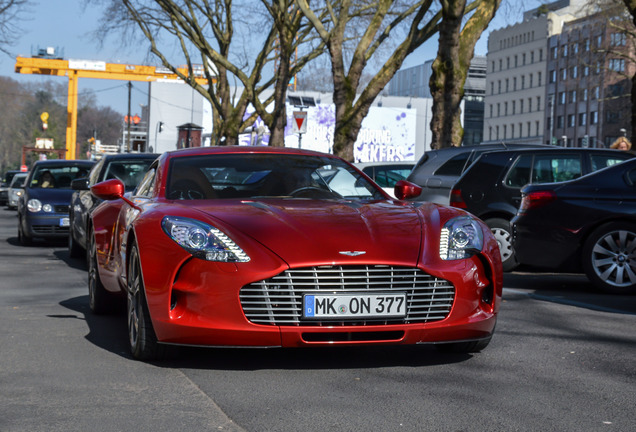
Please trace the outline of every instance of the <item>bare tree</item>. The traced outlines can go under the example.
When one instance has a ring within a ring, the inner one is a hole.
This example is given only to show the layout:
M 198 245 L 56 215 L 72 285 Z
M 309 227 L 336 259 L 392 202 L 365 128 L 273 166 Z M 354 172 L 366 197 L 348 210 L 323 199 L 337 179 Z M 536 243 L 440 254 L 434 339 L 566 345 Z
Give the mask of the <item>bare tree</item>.
M 20 32 L 18 23 L 22 21 L 22 16 L 29 6 L 29 0 L 0 0 L 0 50 L 6 54 L 11 55 L 7 47 L 11 45 L 19 38 Z
M 239 134 L 252 124 L 258 115 L 270 129 L 272 142 L 282 146 L 286 119 L 285 110 L 286 94 L 289 81 L 307 62 L 321 53 L 322 42 L 313 45 L 311 29 L 305 25 L 292 0 L 263 0 L 258 4 L 248 1 L 237 5 L 231 0 L 122 0 L 100 0 L 109 4 L 101 31 L 105 33 L 113 29 L 129 32 L 135 25 L 150 44 L 150 51 L 159 58 L 163 65 L 178 75 L 210 102 L 213 110 L 213 143 L 236 144 Z M 171 50 L 176 43 L 179 52 L 178 59 L 184 59 L 188 71 L 183 74 Z M 207 78 L 208 84 L 204 86 L 195 82 L 196 75 Z M 245 112 L 251 103 L 256 111 L 248 117 Z M 268 67 L 274 67 L 274 72 L 269 78 L 265 78 Z M 263 95 L 271 88 L 273 93 L 266 99 Z M 299 58 L 294 57 L 298 51 L 307 53 Z M 308 49 L 300 49 L 305 45 L 311 45 Z M 235 34 L 238 25 L 239 37 Z M 240 85 L 242 90 L 235 90 Z M 238 11 L 238 17 L 233 14 Z
M 431 127 L 432 135 L 431 148 L 438 148 L 461 145 L 463 136 L 463 129 L 461 125 L 461 111 L 460 104 L 464 94 L 464 86 L 476 43 L 493 18 L 501 3 L 501 0 L 476 0 L 468 4 L 466 0 L 442 0 L 442 18 L 439 28 L 439 42 L 438 53 L 432 67 L 433 71 L 430 82 L 431 92 L 433 99 Z

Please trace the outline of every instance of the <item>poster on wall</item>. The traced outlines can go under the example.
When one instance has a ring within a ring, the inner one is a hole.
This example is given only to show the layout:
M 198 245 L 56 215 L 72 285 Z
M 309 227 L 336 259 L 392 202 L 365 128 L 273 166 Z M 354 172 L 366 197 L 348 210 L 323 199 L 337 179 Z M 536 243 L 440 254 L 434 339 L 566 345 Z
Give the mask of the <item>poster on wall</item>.
M 415 157 L 416 123 L 416 109 L 373 106 L 363 121 L 361 129 L 354 147 L 354 162 L 397 161 L 412 161 Z M 307 108 L 306 133 L 294 133 L 293 122 L 293 115 L 294 107 L 287 106 L 288 117 L 285 132 L 285 146 L 313 150 L 332 154 L 333 135 L 335 124 L 335 105 L 319 104 L 314 107 Z M 241 135 L 239 141 L 240 145 L 269 145 L 269 131 L 259 117 L 254 124 L 251 133 Z

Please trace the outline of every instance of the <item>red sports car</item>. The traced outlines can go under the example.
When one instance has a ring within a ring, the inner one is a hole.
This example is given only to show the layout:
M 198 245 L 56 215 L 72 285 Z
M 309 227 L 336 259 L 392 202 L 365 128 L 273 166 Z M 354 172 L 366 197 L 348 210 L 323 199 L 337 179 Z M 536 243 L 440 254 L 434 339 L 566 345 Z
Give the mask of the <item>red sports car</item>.
M 475 352 L 487 346 L 494 332 L 502 291 L 502 269 L 499 249 L 488 227 L 464 211 L 430 203 L 396 201 L 352 165 L 335 156 L 303 150 L 268 147 L 203 147 L 167 152 L 154 162 L 134 193 L 125 195 L 124 186 L 117 178 L 91 186 L 92 193 L 106 201 L 93 211 L 89 224 L 89 304 L 94 313 L 104 313 L 116 305 L 115 296 L 126 296 L 130 350 L 136 359 L 160 358 L 167 344 L 206 346 L 303 347 L 309 346 L 431 344 L 454 351 Z M 419 193 L 418 186 L 402 181 L 395 188 L 400 199 Z

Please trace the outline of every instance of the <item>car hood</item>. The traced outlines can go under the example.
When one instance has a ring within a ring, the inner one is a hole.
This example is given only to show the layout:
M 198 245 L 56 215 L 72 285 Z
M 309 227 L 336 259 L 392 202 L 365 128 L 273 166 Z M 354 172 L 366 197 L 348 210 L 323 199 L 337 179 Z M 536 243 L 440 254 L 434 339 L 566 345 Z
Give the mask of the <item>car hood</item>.
M 205 212 L 213 219 L 217 219 L 230 226 L 232 230 L 239 230 L 267 247 L 290 264 L 301 265 L 344 263 L 390 263 L 417 266 L 422 240 L 422 222 L 418 211 L 411 206 L 390 201 L 359 203 L 347 201 L 291 200 L 279 199 L 256 201 L 238 201 L 221 205 L 213 203 L 208 206 L 197 206 L 198 210 Z
M 65 189 L 43 188 L 28 188 L 26 194 L 27 192 L 28 199 L 39 199 L 42 203 L 61 204 L 65 204 L 69 205 L 71 197 L 73 193 L 73 189 Z

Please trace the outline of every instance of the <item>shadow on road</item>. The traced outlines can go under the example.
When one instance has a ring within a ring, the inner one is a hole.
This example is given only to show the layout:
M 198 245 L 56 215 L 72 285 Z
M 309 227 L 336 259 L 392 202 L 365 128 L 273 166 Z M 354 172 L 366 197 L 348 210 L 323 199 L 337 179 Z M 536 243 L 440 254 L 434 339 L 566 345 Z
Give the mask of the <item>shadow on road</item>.
M 573 274 L 538 273 L 514 272 L 504 274 L 504 299 L 507 293 L 516 292 L 524 294 L 534 299 L 553 302 L 600 311 L 625 314 L 636 314 L 636 295 L 622 295 L 608 294 L 600 291 L 589 281 L 585 275 Z
M 468 354 L 450 354 L 438 352 L 433 346 L 385 346 L 381 347 L 283 348 L 220 348 L 172 347 L 166 359 L 153 363 L 160 367 L 229 370 L 250 370 L 273 369 L 286 370 L 368 368 L 395 367 L 420 367 L 463 362 L 473 357 Z M 89 329 L 86 339 L 102 349 L 132 360 L 127 343 L 127 331 L 124 310 L 114 315 L 94 315 L 90 310 L 87 296 L 80 296 L 61 301 L 60 305 L 76 313 L 83 315 Z

